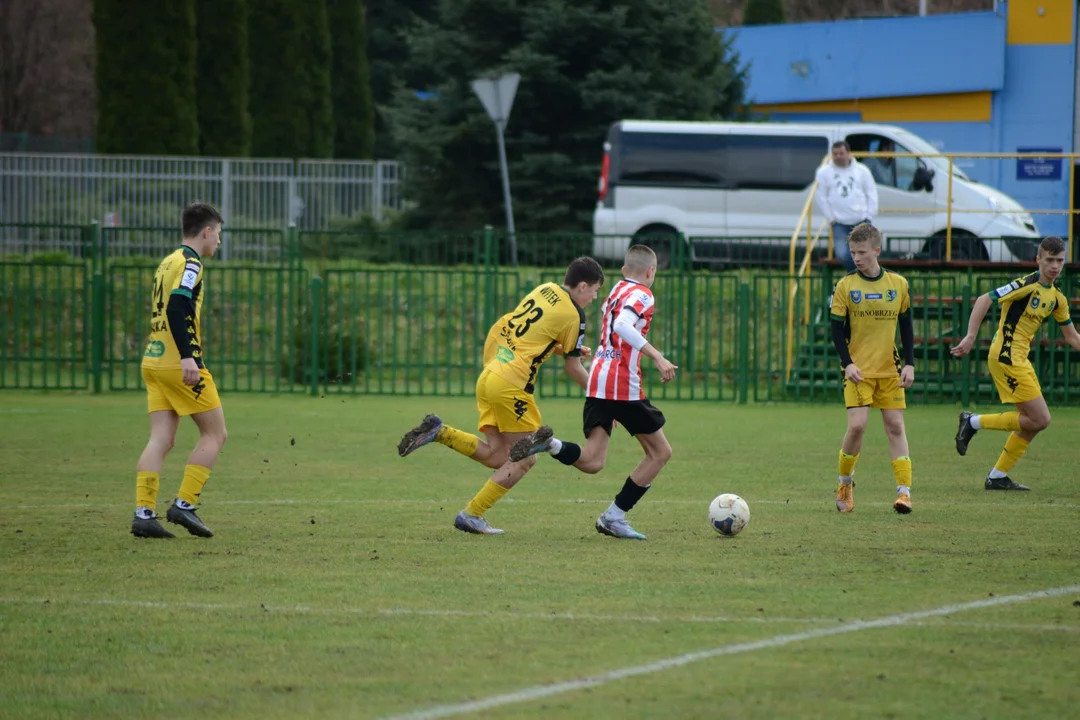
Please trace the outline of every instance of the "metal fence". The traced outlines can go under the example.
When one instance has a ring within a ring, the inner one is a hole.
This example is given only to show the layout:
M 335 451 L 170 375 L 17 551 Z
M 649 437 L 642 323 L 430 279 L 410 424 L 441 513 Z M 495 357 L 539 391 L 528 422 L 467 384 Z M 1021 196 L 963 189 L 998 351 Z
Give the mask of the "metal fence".
M 518 247 L 543 262 L 507 268 L 507 240 L 494 232 L 422 236 L 374 247 L 398 247 L 390 262 L 328 258 L 309 251 L 319 243 L 298 230 L 233 229 L 233 259 L 208 262 L 203 322 L 207 363 L 224 392 L 469 395 L 478 374 L 484 339 L 491 324 L 537 283 L 561 280 L 561 267 L 579 248 L 563 236 L 518 236 Z M 159 258 L 175 246 L 175 231 L 158 228 L 100 228 L 92 226 L 31 227 L 73 251 L 0 260 L 0 388 L 119 390 L 142 388 L 140 365 L 148 331 L 151 277 Z M 840 402 L 840 375 L 828 331 L 828 300 L 834 280 L 830 269 L 799 278 L 770 269 L 708 271 L 694 268 L 676 257 L 673 267 L 660 273 L 654 286 L 658 306 L 649 338 L 681 367 L 675 382 L 662 384 L 646 360 L 646 390 L 653 398 L 740 402 L 763 401 Z M 976 352 L 957 360 L 948 351 L 963 336 L 973 299 L 1032 268 L 1005 266 L 975 270 L 902 270 L 910 281 L 915 328 L 916 384 L 908 393 L 910 403 L 998 402 L 984 359 L 996 321 L 996 306 L 983 326 Z M 1066 404 L 1080 399 L 1080 355 L 1066 344 L 1055 326 L 1044 330 L 1031 355 L 1049 401 Z M 542 397 L 580 397 L 580 391 L 552 360 L 542 368 L 538 387 Z M 1080 268 L 1072 266 L 1058 282 L 1080 320 Z M 589 345 L 595 345 L 600 302 L 587 309 Z
M 38 223 L 57 225 L 84 223 L 91 217 L 108 226 L 177 226 L 179 209 L 196 197 L 219 207 L 231 226 L 280 229 L 292 224 L 304 230 L 326 230 L 334 218 L 348 218 L 366 214 L 380 219 L 386 210 L 401 208 L 402 167 L 394 161 L 354 161 L 278 160 L 52 154 L 0 153 L 0 223 L 15 224 Z

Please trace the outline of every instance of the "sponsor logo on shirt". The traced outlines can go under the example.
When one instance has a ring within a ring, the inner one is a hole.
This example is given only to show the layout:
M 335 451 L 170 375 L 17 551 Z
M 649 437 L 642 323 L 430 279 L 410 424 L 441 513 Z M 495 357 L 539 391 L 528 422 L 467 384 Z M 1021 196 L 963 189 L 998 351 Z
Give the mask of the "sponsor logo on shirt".
M 883 298 L 883 295 L 880 293 L 869 293 L 865 295 L 865 299 L 870 300 L 879 300 Z

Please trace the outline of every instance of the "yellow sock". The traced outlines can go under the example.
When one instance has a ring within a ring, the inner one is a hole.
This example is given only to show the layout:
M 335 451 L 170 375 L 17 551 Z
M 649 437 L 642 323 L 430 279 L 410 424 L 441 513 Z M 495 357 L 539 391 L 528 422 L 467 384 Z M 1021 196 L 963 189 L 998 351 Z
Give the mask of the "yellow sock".
M 1015 432 L 1021 430 L 1018 411 L 988 415 L 979 415 L 979 424 L 982 429 L 1002 430 Z
M 184 477 L 177 497 L 182 500 L 192 505 L 197 505 L 199 497 L 205 484 L 210 476 L 211 470 L 203 466 L 195 465 L 186 465 Z
M 897 485 L 910 488 L 912 479 L 912 467 L 910 457 L 906 456 L 902 456 L 892 461 L 892 468 Z
M 838 475 L 842 477 L 848 477 L 852 475 L 856 463 L 859 457 L 859 454 L 850 455 L 846 453 L 841 449 L 839 453 L 838 468 Z
M 471 457 L 476 453 L 480 441 L 478 437 L 472 434 L 448 426 L 444 426 L 440 430 L 435 439 L 438 443 L 442 444 L 467 457 Z
M 1028 446 L 1029 442 L 1013 432 L 1008 438 L 1005 444 L 1004 449 L 999 458 L 995 464 L 994 468 L 999 471 L 1007 474 L 1010 469 L 1018 462 L 1025 453 Z
M 137 484 L 136 503 L 137 507 L 146 507 L 152 511 L 156 511 L 156 499 L 159 488 L 160 477 L 159 473 L 147 471 L 138 471 L 137 476 Z
M 489 479 L 482 488 L 470 502 L 465 509 L 466 514 L 476 517 L 481 517 L 500 499 L 507 493 L 509 489 L 498 485 Z

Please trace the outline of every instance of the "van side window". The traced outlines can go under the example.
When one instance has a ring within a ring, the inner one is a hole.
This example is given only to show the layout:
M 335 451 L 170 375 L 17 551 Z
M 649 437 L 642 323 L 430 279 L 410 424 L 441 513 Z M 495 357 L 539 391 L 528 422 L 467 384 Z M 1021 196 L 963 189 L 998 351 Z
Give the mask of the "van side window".
M 823 136 L 758 135 L 729 135 L 728 140 L 728 178 L 732 186 L 739 189 L 799 191 L 805 189 L 814 181 L 816 171 L 830 151 L 830 142 Z
M 913 190 L 913 184 L 915 172 L 919 166 L 919 159 L 911 157 L 883 158 L 873 157 L 861 157 L 857 159 L 868 167 L 878 185 L 909 191 Z M 873 134 L 854 134 L 846 137 L 852 152 L 884 152 L 907 153 L 911 151 L 887 137 Z
M 616 181 L 623 184 L 642 185 L 709 187 L 723 187 L 723 157 L 725 136 L 713 134 L 622 132 L 619 141 L 618 160 L 619 176 Z

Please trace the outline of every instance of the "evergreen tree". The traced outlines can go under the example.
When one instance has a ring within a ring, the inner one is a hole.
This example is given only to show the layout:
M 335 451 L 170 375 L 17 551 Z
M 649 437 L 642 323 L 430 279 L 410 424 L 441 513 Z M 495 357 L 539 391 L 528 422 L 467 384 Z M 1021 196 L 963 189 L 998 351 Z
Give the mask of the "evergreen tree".
M 407 65 L 409 50 L 405 32 L 417 18 L 431 20 L 434 16 L 438 0 L 366 0 L 367 55 L 370 69 L 372 94 L 375 107 L 375 158 L 396 158 L 397 149 L 390 131 L 387 109 L 392 102 L 396 90 L 401 87 L 423 88 L 428 86 L 431 75 L 428 68 Z
M 367 159 L 372 157 L 374 146 L 374 112 L 368 64 L 364 6 L 361 0 L 326 0 L 332 46 L 331 85 L 335 128 L 334 158 Z
M 333 152 L 334 126 L 330 86 L 331 47 L 325 0 L 259 0 L 250 6 L 249 27 L 249 53 L 252 79 L 250 105 L 252 124 L 251 153 L 255 157 L 330 158 Z
M 205 156 L 244 157 L 249 155 L 251 139 L 251 120 L 248 107 L 249 103 L 250 68 L 248 56 L 248 0 L 196 0 L 196 31 L 198 42 L 196 88 L 197 96 L 200 153 Z
M 746 0 L 742 25 L 747 26 L 777 24 L 783 24 L 787 22 L 783 0 Z
M 198 154 L 198 127 L 195 82 L 196 54 L 195 10 L 193 0 L 160 0 L 134 3 L 123 0 L 94 0 L 93 17 L 97 55 L 96 74 L 98 115 L 96 147 L 102 153 L 193 155 Z
M 443 0 L 435 22 L 418 21 L 408 32 L 410 54 L 405 72 L 433 72 L 431 86 L 398 91 L 393 105 L 394 133 L 408 167 L 407 192 L 415 207 L 409 218 L 414 225 L 472 229 L 489 223 L 500 228 L 504 223 L 495 134 L 492 124 L 469 85 L 474 78 L 516 71 L 522 76 L 505 135 L 517 228 L 584 231 L 590 227 L 603 144 L 611 123 L 624 118 L 703 120 L 736 117 L 744 103 L 745 77 L 727 39 L 714 31 L 706 0 L 628 0 L 615 6 L 605 0 L 505 2 L 494 0 Z M 433 100 L 416 98 L 415 89 L 434 91 Z

